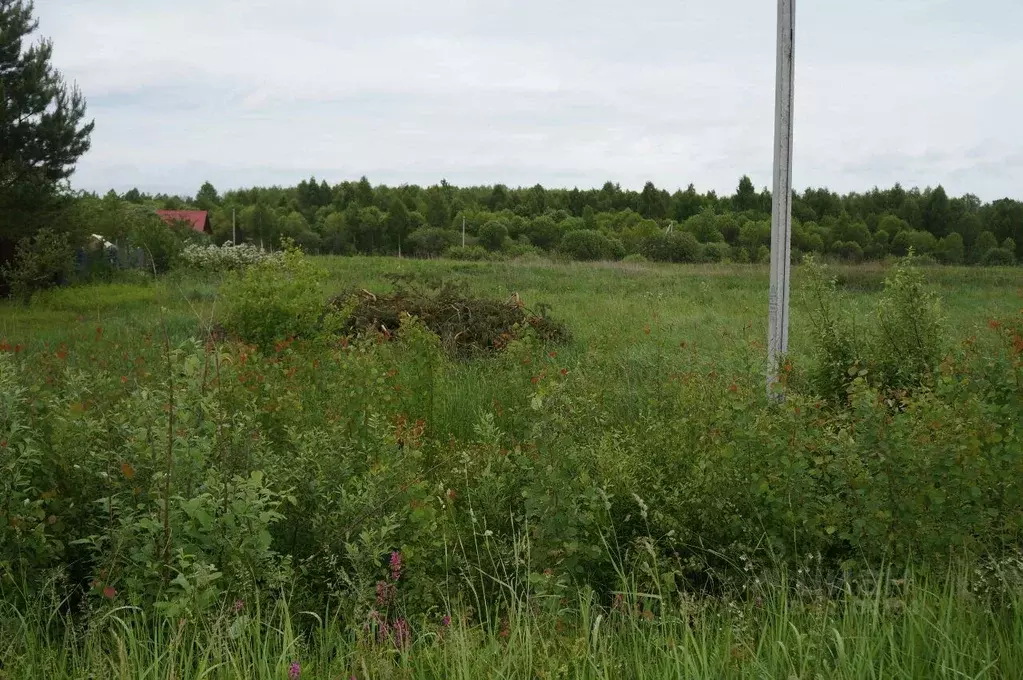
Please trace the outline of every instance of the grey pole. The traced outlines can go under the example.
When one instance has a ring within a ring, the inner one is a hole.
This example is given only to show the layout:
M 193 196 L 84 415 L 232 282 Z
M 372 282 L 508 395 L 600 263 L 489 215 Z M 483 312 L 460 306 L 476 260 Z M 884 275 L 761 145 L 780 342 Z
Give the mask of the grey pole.
M 236 233 L 236 225 L 235 212 L 235 208 L 232 208 L 232 244 L 237 246 Z
M 770 398 L 782 398 L 777 388 L 780 364 L 788 349 L 792 185 L 791 178 L 794 93 L 793 89 L 794 61 L 795 0 L 778 0 L 777 57 L 772 224 L 768 338 L 767 392 Z
M 465 218 L 463 215 L 462 225 L 461 244 L 464 249 L 465 246 Z

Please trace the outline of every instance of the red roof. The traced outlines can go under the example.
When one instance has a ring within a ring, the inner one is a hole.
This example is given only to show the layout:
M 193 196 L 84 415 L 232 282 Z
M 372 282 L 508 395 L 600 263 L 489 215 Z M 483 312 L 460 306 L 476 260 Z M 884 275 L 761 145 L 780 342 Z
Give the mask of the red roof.
M 195 231 L 200 232 L 207 233 L 211 231 L 209 223 L 208 212 L 196 210 L 157 210 L 156 213 L 161 219 L 169 225 L 178 222 L 188 222 Z

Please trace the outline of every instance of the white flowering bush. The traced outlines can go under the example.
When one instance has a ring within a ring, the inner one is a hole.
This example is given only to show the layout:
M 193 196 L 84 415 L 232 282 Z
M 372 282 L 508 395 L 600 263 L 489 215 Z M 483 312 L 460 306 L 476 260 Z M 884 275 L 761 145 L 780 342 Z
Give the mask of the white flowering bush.
M 188 268 L 211 272 L 217 272 L 241 270 L 256 264 L 282 261 L 283 253 L 270 253 L 250 244 L 241 244 L 235 245 L 229 241 L 221 246 L 211 245 L 202 246 L 194 244 L 185 247 L 179 256 L 181 264 Z

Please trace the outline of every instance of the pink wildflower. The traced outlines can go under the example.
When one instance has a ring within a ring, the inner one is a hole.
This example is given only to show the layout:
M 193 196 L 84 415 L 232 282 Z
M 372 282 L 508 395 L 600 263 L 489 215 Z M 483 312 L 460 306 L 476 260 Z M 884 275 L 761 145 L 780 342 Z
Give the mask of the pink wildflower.
M 411 635 L 408 623 L 404 618 L 399 618 L 393 623 L 394 640 L 395 646 L 399 649 L 403 649 L 407 648 L 411 640 Z
M 377 582 L 376 587 L 376 602 L 378 606 L 385 607 L 396 597 L 396 589 L 394 584 L 389 584 L 382 580 Z
M 244 605 L 244 601 L 240 599 L 236 600 L 232 608 L 234 613 L 237 614 L 243 609 Z
M 392 580 L 395 581 L 399 580 L 401 574 L 402 564 L 402 554 L 398 551 L 393 551 L 390 558 L 391 576 Z
M 301 675 L 301 667 L 298 661 L 292 661 L 289 667 L 288 672 L 288 676 L 289 680 L 299 680 Z
M 450 626 L 451 624 L 451 619 L 450 615 L 445 615 L 442 619 L 441 623 L 445 628 Z

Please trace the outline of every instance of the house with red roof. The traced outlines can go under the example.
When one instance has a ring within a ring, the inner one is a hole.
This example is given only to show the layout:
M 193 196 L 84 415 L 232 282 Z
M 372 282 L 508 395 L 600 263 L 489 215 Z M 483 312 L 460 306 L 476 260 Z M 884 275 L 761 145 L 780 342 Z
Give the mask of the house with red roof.
M 186 223 L 195 231 L 208 234 L 212 233 L 208 212 L 199 210 L 157 210 L 156 213 L 163 221 L 169 225 L 181 224 Z

